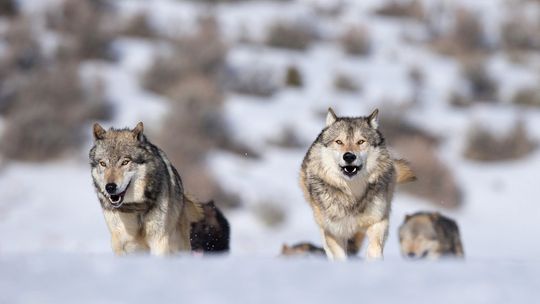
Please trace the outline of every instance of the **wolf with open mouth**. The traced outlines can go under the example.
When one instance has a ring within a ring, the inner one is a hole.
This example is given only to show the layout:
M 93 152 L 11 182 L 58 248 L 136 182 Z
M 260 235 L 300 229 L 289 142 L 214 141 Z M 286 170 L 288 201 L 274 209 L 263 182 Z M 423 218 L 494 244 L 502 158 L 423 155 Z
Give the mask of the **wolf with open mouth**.
M 322 235 L 325 252 L 330 259 L 343 260 L 347 258 L 347 247 L 352 241 L 355 248 L 359 249 L 365 236 L 370 240 L 367 249 L 367 258 L 372 259 L 382 258 L 384 245 L 388 231 L 390 207 L 395 185 L 414 180 L 415 176 L 405 161 L 392 158 L 386 146 L 385 140 L 378 128 L 378 109 L 366 117 L 339 117 L 329 108 L 325 127 L 308 150 L 301 166 L 300 181 L 305 197 L 311 206 Z
M 163 151 L 148 141 L 143 132 L 143 124 L 139 123 L 134 129 L 103 129 L 98 123 L 93 126 L 94 144 L 89 153 L 93 183 L 104 214 L 105 219 L 111 234 L 112 247 L 115 254 L 120 255 L 136 252 L 150 252 L 155 255 L 168 255 L 183 251 L 191 251 L 190 240 L 191 224 L 202 219 L 203 213 L 200 204 L 185 194 L 180 176 Z

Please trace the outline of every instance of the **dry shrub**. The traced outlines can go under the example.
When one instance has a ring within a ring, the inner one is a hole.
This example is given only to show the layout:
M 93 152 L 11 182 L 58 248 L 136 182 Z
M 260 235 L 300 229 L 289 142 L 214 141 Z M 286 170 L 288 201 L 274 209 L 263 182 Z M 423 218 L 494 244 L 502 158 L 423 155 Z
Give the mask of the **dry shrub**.
M 360 86 L 348 75 L 342 74 L 344 73 L 340 73 L 338 74 L 337 74 L 334 80 L 334 87 L 339 90 L 341 91 L 348 92 L 356 92 L 360 91 Z
M 463 202 L 463 195 L 451 171 L 437 156 L 435 147 L 430 142 L 419 138 L 406 139 L 400 140 L 392 145 L 410 162 L 412 168 L 418 179 L 414 182 L 403 186 L 404 190 L 411 194 L 428 200 L 439 207 L 450 208 L 456 208 L 461 206 Z
M 285 222 L 286 218 L 286 213 L 284 209 L 280 206 L 274 203 L 268 202 L 262 202 L 255 205 L 253 209 L 254 215 L 264 224 L 269 227 L 273 228 L 277 227 L 281 225 Z
M 18 10 L 19 10 L 17 2 L 14 0 L 3 0 L 1 1 L 0 2 L 0 16 L 11 17 L 18 15 Z
M 152 27 L 150 23 L 147 14 L 142 13 L 132 16 L 127 22 L 127 23 L 121 31 L 122 36 L 123 35 L 142 38 L 155 38 L 158 36 L 156 30 Z
M 540 50 L 540 26 L 532 24 L 521 19 L 516 20 L 512 20 L 501 25 L 501 41 L 503 45 L 506 49 L 513 50 Z
M 486 69 L 484 60 L 472 60 L 464 63 L 463 69 L 464 77 L 467 81 L 469 85 L 470 93 L 474 100 L 483 101 L 497 101 L 497 85 L 495 81 L 491 76 Z
M 288 126 L 283 129 L 283 130 L 278 138 L 269 141 L 269 144 L 284 148 L 304 148 L 306 147 L 306 143 L 301 140 L 298 136 L 293 127 Z
M 118 32 L 116 28 L 115 19 L 108 4 L 102 0 L 65 0 L 60 9 L 50 12 L 47 17 L 47 24 L 50 29 L 56 31 L 61 34 L 59 50 L 59 55 L 63 58 L 67 58 L 80 60 L 89 59 L 105 59 L 109 60 L 114 59 L 114 55 L 111 50 L 111 44 Z
M 228 129 L 222 116 L 223 94 L 218 75 L 223 68 L 226 50 L 220 39 L 216 24 L 214 19 L 202 19 L 198 30 L 195 34 L 172 41 L 173 45 L 172 52 L 166 55 L 161 55 L 147 73 L 144 80 L 147 88 L 164 95 L 172 101 L 171 110 L 167 116 L 161 133 L 156 142 L 167 154 L 180 173 L 188 192 L 192 193 L 201 200 L 215 199 L 217 205 L 224 207 L 233 207 L 241 204 L 237 196 L 221 189 L 206 166 L 206 160 L 207 152 L 217 149 L 225 149 L 242 155 L 257 156 L 252 151 L 234 142 L 229 135 Z
M 424 19 L 425 15 L 424 9 L 422 4 L 419 0 L 399 1 L 394 0 L 384 4 L 379 8 L 375 10 L 375 14 L 383 16 L 401 18 L 410 18 L 422 21 Z
M 228 68 L 228 73 L 224 79 L 227 90 L 241 94 L 252 95 L 262 97 L 271 97 L 279 90 L 281 79 L 277 82 L 277 73 L 273 70 L 266 67 L 251 66 L 249 67 L 243 67 L 239 68 L 231 67 Z
M 436 51 L 445 55 L 461 57 L 466 57 L 473 53 L 484 53 L 489 50 L 489 49 L 486 43 L 485 34 L 483 26 L 480 22 L 478 16 L 471 12 L 464 9 L 458 9 L 455 13 L 455 21 L 450 31 L 436 35 L 433 39 L 432 45 Z
M 44 57 L 41 52 L 40 45 L 34 34 L 29 20 L 23 17 L 12 20 L 9 24 L 6 32 L 2 35 L 7 46 L 0 62 L 0 77 L 2 77 L 15 72 L 23 72 L 31 70 L 41 65 L 44 61 Z
M 290 87 L 302 87 L 303 85 L 303 78 L 298 68 L 294 66 L 289 66 L 287 69 L 285 77 L 285 84 Z
M 348 54 L 358 56 L 364 56 L 369 54 L 371 50 L 371 39 L 368 31 L 365 27 L 361 26 L 353 26 L 346 30 L 346 32 L 342 35 L 341 39 L 341 43 L 344 49 Z
M 297 50 L 303 50 L 307 49 L 316 37 L 315 33 L 311 26 L 305 23 L 295 22 L 297 23 L 280 21 L 271 25 L 266 40 L 266 44 L 273 47 Z
M 523 122 L 519 121 L 507 134 L 495 134 L 489 130 L 479 125 L 475 125 L 470 128 L 467 140 L 467 145 L 463 155 L 468 159 L 489 162 L 511 160 L 523 158 L 532 152 L 536 148 L 536 144 L 529 136 Z
M 158 56 L 153 65 L 146 74 L 144 80 L 144 84 L 146 88 L 157 93 L 167 95 L 169 90 L 188 77 L 194 74 L 199 74 L 205 77 L 212 78 L 216 78 L 221 72 L 224 66 L 224 61 L 226 52 L 226 48 L 220 38 L 215 18 L 208 17 L 200 20 L 199 29 L 195 34 L 188 36 L 181 37 L 171 42 L 172 46 L 172 52 Z
M 57 64 L 44 69 L 39 69 L 19 79 L 13 98 L 15 100 L 5 113 L 6 125 L 3 138 L 2 152 L 6 158 L 27 161 L 42 161 L 59 158 L 65 153 L 77 149 L 85 138 L 82 127 L 90 121 L 98 119 L 105 119 L 110 117 L 110 109 L 102 98 L 98 100 L 95 92 L 89 96 L 79 82 L 76 65 L 64 64 Z
M 525 88 L 518 91 L 513 98 L 512 101 L 515 104 L 523 106 L 540 107 L 540 89 L 535 87 L 530 87 L 532 88 Z
M 437 157 L 436 150 L 439 140 L 434 136 L 402 119 L 399 114 L 387 113 L 381 120 L 381 131 L 389 143 L 389 146 L 398 151 L 401 156 L 408 160 L 418 180 L 410 184 L 404 185 L 402 189 L 412 194 L 425 199 L 441 207 L 450 208 L 454 208 L 459 207 L 462 203 L 462 193 L 450 170 Z
M 461 70 L 466 86 L 463 90 L 453 92 L 450 101 L 451 104 L 458 107 L 463 107 L 468 106 L 475 102 L 498 102 L 498 89 L 496 81 L 492 77 L 486 69 L 484 59 L 481 57 L 473 56 L 462 62 Z

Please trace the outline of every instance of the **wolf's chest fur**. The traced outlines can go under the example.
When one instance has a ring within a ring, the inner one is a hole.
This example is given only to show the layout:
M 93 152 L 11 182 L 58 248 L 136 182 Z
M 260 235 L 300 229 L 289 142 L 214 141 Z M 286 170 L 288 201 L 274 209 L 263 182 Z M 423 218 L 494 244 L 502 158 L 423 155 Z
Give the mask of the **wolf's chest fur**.
M 363 230 L 384 218 L 389 208 L 387 200 L 379 195 L 373 195 L 370 191 L 368 179 L 360 176 L 344 183 L 338 194 L 343 199 L 335 201 L 325 209 L 325 216 L 324 223 L 328 231 L 338 236 L 349 237 L 359 230 Z

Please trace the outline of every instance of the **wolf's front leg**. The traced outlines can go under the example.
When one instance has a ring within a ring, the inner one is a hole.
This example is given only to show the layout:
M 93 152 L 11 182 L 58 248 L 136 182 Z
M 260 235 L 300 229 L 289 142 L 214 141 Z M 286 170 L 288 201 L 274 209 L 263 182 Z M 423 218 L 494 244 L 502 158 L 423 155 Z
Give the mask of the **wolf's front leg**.
M 367 229 L 367 234 L 369 241 L 367 249 L 367 260 L 378 260 L 383 258 L 383 252 L 384 246 L 388 233 L 388 225 L 389 227 L 388 218 L 374 224 Z
M 321 229 L 321 232 L 323 237 L 323 241 L 324 249 L 328 258 L 333 261 L 335 260 L 339 261 L 343 261 L 347 260 L 347 255 L 346 251 L 347 241 L 346 239 L 337 238 L 330 233 Z

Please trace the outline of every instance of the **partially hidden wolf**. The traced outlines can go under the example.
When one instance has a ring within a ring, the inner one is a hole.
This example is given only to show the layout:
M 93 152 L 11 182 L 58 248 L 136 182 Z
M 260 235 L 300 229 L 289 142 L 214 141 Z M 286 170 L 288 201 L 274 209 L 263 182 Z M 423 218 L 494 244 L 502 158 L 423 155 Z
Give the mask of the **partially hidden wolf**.
M 206 203 L 202 204 L 204 214 L 204 218 L 192 224 L 191 233 L 191 243 L 192 251 L 203 253 L 217 254 L 229 252 L 230 232 L 230 227 L 226 218 L 213 201 L 211 201 Z
M 288 257 L 299 257 L 318 256 L 322 256 L 326 257 L 326 254 L 323 248 L 317 246 L 311 243 L 307 242 L 300 242 L 302 243 L 297 243 L 293 245 L 289 245 L 285 244 L 282 245 L 281 256 Z M 353 239 L 349 239 L 347 246 L 347 251 L 348 255 L 356 255 L 360 248 L 357 247 L 358 244 Z
M 407 215 L 403 223 L 399 229 L 399 238 L 402 257 L 416 259 L 428 258 L 429 259 L 437 259 L 443 257 L 451 257 L 464 258 L 464 252 L 460 237 L 459 228 L 455 221 L 436 212 L 419 212 L 412 215 Z
M 300 181 L 303 192 L 312 209 L 323 239 L 324 250 L 330 260 L 347 260 L 347 244 L 351 239 L 359 250 L 365 236 L 368 236 L 367 259 L 379 259 L 383 257 L 383 248 L 388 234 L 389 216 L 395 185 L 414 180 L 415 176 L 406 161 L 393 159 L 387 149 L 384 137 L 378 129 L 378 110 L 365 117 L 338 117 L 330 107 L 327 115 L 325 127 L 308 150 L 301 167 Z
M 143 132 L 143 124 L 139 123 L 134 129 L 111 129 L 107 131 L 96 123 L 93 128 L 94 144 L 89 153 L 93 183 L 111 236 L 112 248 L 115 254 L 122 255 L 137 252 L 149 252 L 154 255 L 167 255 L 190 250 L 190 229 L 192 223 L 198 221 L 204 216 L 199 203 L 185 195 L 180 176 L 163 151 L 148 141 Z

